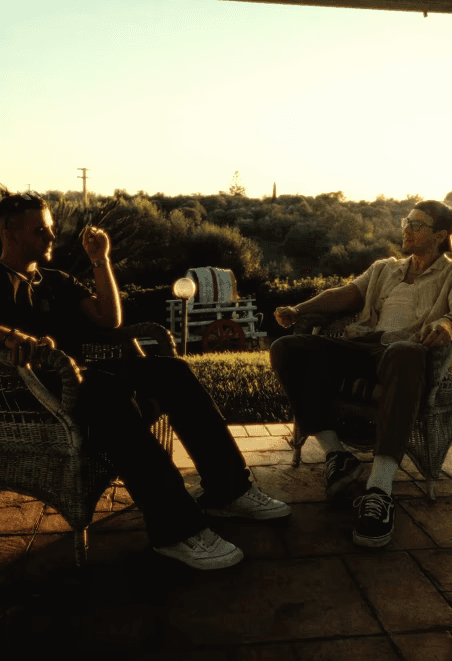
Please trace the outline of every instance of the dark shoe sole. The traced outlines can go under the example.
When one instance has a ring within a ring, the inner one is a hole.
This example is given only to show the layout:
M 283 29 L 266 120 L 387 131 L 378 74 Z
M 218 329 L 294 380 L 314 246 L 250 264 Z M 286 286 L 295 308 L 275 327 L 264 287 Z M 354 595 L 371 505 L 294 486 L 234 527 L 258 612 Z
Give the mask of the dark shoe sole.
M 365 537 L 360 535 L 354 530 L 353 533 L 353 542 L 357 545 L 370 548 L 379 548 L 387 545 L 391 540 L 394 528 L 393 526 L 390 532 L 383 536 L 378 538 Z
M 228 518 L 232 517 L 243 518 L 249 520 L 257 520 L 261 521 L 266 520 L 272 520 L 289 517 L 292 513 L 291 509 L 282 511 L 275 510 L 273 511 L 259 511 L 247 513 L 239 512 L 232 512 L 227 510 L 207 508 L 202 510 L 202 511 L 211 516 Z

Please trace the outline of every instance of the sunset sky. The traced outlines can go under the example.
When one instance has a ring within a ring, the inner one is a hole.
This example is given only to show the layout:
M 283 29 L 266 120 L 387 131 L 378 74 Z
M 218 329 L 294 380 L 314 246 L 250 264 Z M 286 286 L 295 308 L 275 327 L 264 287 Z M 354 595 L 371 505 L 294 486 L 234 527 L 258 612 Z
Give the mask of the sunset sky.
M 374 200 L 378 194 L 403 200 L 408 193 L 441 200 L 452 190 L 452 48 L 452 15 L 360 10 L 206 0 L 75 0 L 67 4 L 59 0 L 19 0 L 2 7 L 0 38 L 0 182 L 12 190 L 82 190 L 79 167 L 89 167 L 88 190 L 110 196 L 116 188 L 170 195 L 201 193 L 212 194 L 228 189 L 236 169 L 249 197 L 269 196 L 276 181 L 278 194 L 312 195 L 341 190 L 349 200 Z

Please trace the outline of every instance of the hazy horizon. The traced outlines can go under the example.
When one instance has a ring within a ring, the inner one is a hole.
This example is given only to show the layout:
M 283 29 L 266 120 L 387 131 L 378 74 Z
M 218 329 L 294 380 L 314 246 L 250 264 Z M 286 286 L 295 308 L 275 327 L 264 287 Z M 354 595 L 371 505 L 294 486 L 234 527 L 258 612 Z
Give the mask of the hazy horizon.
M 169 198 L 181 196 L 184 197 L 197 196 L 199 193 L 188 193 L 168 194 L 163 191 L 158 191 L 152 192 L 139 190 L 134 192 L 130 191 L 125 191 L 127 195 L 134 196 L 138 195 L 143 192 L 150 197 L 160 194 L 162 194 Z M 306 198 L 337 193 L 343 191 L 325 191 L 311 195 L 301 191 L 297 193 L 277 193 L 275 197 L 292 197 L 301 196 Z M 77 193 L 83 199 L 83 190 L 71 189 L 64 191 L 56 189 L 49 189 L 46 191 L 34 191 L 43 195 L 49 193 L 59 193 L 64 195 Z M 265 198 L 272 198 L 272 193 L 265 193 L 260 196 L 252 196 L 247 193 L 242 196 L 230 196 L 238 200 L 242 197 L 259 200 L 261 201 Z M 407 197 L 416 197 L 417 193 L 412 193 L 399 198 L 382 195 L 385 199 L 397 201 L 401 202 L 407 199 Z M 94 191 L 88 191 L 88 196 L 99 197 L 113 197 L 115 191 L 105 194 Z M 377 200 L 381 194 L 371 199 L 360 198 L 355 200 L 345 197 L 345 202 L 356 202 L 365 201 L 371 203 Z M 220 195 L 218 194 L 225 193 L 229 196 L 228 190 L 230 186 L 226 186 L 227 190 L 208 193 L 200 193 L 201 197 Z M 439 201 L 443 201 L 447 194 L 437 198 Z M 124 188 L 118 186 L 117 190 L 124 191 Z M 448 207 L 452 205 L 448 201 Z M 25 192 L 29 191 L 26 188 Z
M 130 194 L 163 192 L 169 196 L 201 194 L 214 195 L 228 190 L 236 170 L 249 198 L 271 196 L 274 181 L 279 195 L 315 195 L 341 190 L 348 200 L 374 200 L 379 195 L 400 200 L 416 193 L 425 199 L 443 199 L 452 188 L 447 156 L 451 146 L 450 122 L 452 53 L 449 47 L 452 15 L 405 12 L 345 9 L 208 0 L 130 0 L 126 5 L 118 0 L 80 0 L 69 7 L 53 0 L 36 3 L 27 0 L 2 10 L 1 62 L 0 182 L 12 190 L 82 190 L 81 167 L 88 168 L 87 188 L 99 195 L 111 195 L 119 187 Z

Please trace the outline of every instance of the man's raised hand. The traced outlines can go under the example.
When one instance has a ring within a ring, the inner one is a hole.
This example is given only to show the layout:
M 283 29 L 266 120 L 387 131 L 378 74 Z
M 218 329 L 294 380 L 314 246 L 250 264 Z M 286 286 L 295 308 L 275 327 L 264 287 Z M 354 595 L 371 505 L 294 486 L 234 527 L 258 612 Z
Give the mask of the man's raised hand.
M 102 229 L 91 226 L 85 228 L 83 235 L 82 244 L 91 261 L 96 261 L 101 259 L 105 259 L 108 257 L 110 250 L 110 243 L 108 235 Z

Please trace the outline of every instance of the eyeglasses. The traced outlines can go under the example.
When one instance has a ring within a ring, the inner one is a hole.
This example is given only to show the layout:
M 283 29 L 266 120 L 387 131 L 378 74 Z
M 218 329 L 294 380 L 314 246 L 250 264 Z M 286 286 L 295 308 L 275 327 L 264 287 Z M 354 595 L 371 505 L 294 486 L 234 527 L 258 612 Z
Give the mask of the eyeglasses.
M 401 220 L 401 223 L 402 229 L 406 229 L 408 226 L 410 229 L 410 231 L 417 232 L 422 226 L 427 227 L 433 230 L 433 226 L 423 223 L 412 221 L 405 218 Z

